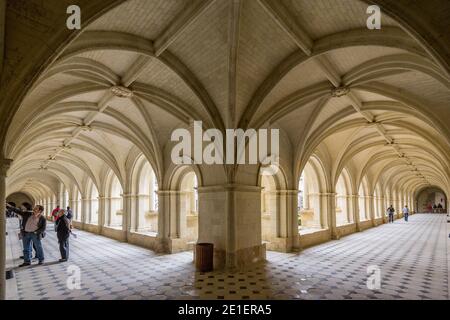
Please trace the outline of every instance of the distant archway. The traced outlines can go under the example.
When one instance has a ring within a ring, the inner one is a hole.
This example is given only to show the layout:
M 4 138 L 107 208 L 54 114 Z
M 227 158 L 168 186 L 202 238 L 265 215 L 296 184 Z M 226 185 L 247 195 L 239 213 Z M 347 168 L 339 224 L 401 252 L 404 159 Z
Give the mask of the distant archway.
M 447 197 L 445 193 L 442 189 L 435 187 L 430 187 L 421 190 L 417 193 L 416 200 L 416 207 L 418 212 L 431 213 L 448 213 L 448 206 Z

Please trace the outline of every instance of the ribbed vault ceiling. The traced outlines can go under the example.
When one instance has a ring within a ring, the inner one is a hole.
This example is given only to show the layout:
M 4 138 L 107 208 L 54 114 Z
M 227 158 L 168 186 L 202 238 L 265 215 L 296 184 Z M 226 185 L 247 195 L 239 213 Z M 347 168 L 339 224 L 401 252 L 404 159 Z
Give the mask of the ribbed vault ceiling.
M 333 1 L 329 0 L 231 1 L 130 0 L 112 10 L 88 26 L 35 83 L 23 102 L 8 133 L 5 154 L 14 161 L 8 177 L 8 194 L 20 190 L 38 197 L 54 189 L 59 180 L 67 186 L 76 185 L 82 192 L 87 178 L 99 186 L 104 173 L 111 169 L 123 184 L 126 174 L 126 163 L 130 155 L 144 154 L 160 177 L 164 169 L 163 155 L 173 129 L 189 126 L 191 120 L 203 120 L 206 127 L 226 128 L 279 127 L 289 138 L 298 176 L 309 157 L 319 150 L 326 150 L 333 179 L 337 179 L 344 168 L 351 166 L 357 186 L 365 176 L 393 192 L 399 189 L 414 191 L 430 184 L 450 191 L 450 86 L 449 75 L 437 65 L 432 57 L 392 19 L 383 14 L 382 29 L 373 31 L 366 28 L 366 4 L 359 1 Z

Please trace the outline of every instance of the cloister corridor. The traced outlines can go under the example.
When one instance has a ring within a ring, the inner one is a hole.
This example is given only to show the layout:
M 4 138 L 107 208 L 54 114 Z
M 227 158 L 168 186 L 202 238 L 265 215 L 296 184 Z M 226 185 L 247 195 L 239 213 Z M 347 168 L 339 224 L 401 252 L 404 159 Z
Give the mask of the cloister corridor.
M 303 299 L 307 300 L 352 299 L 449 299 L 448 278 L 450 191 L 450 31 L 450 0 L 0 0 L 0 255 L 0 300 L 67 299 Z
M 75 231 L 78 237 L 72 240 L 72 260 L 66 264 L 57 263 L 58 253 L 54 232 L 50 232 L 44 244 L 48 262 L 36 273 L 37 267 L 17 268 L 21 246 L 14 236 L 8 237 L 8 265 L 16 269 L 16 278 L 7 281 L 8 299 L 56 300 L 137 299 L 291 299 L 389 299 L 448 299 L 449 289 L 448 281 L 450 256 L 448 235 L 450 231 L 444 214 L 418 214 L 410 217 L 409 223 L 401 220 L 307 249 L 299 253 L 289 253 L 267 252 L 267 264 L 261 264 L 250 269 L 233 272 L 217 271 L 205 273 L 196 272 L 192 260 L 192 252 L 172 254 L 157 254 L 145 249 L 81 231 Z M 381 289 L 369 290 L 366 285 L 368 277 L 367 268 L 371 265 L 377 265 L 381 271 Z M 66 285 L 69 265 L 81 268 L 81 289 L 69 290 Z M 17 221 L 11 219 L 8 223 L 8 231 L 13 236 L 17 230 Z

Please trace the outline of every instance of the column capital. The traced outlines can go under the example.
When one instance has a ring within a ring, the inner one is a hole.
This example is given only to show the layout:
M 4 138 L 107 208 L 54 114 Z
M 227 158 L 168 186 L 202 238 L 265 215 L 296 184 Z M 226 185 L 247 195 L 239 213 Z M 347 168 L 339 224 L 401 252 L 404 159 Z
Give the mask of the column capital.
M 336 193 L 328 192 L 328 193 L 326 192 L 324 193 L 310 193 L 309 196 L 335 196 L 338 194 Z
M 263 188 L 258 186 L 241 184 L 231 183 L 229 184 L 225 184 L 209 186 L 199 187 L 198 190 L 199 193 L 217 192 L 230 191 L 254 192 L 260 192 Z
M 175 195 L 180 194 L 180 191 L 178 190 L 158 190 L 157 193 L 159 195 L 163 195 L 161 196 L 168 195 Z
M 8 169 L 10 168 L 11 164 L 14 161 L 11 159 L 0 159 L 0 175 L 1 175 L 6 177 Z
M 296 196 L 298 195 L 300 191 L 298 190 L 293 190 L 283 189 L 281 190 L 272 190 L 266 191 L 262 190 L 267 194 L 285 195 L 292 195 Z

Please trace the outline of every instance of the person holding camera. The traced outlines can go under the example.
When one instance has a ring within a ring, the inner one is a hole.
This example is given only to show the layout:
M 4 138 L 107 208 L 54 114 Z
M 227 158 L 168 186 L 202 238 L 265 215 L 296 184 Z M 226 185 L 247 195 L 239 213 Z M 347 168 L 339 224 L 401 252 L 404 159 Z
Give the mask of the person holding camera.
M 32 212 L 28 211 L 23 211 L 14 207 L 10 207 L 13 211 L 22 217 L 22 225 L 21 232 L 23 244 L 24 259 L 24 263 L 18 266 L 20 267 L 27 266 L 31 265 L 32 247 L 33 243 L 36 247 L 36 255 L 38 259 L 38 264 L 41 265 L 44 263 L 44 254 L 42 246 L 41 239 L 45 236 L 46 224 L 46 219 L 42 214 L 44 210 L 44 207 L 40 205 L 36 205 Z

